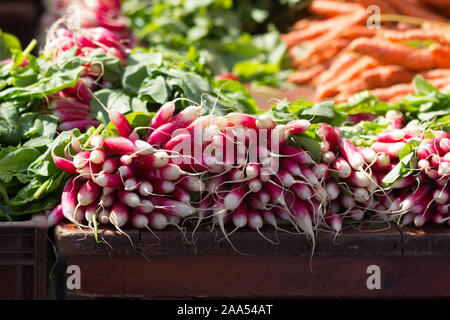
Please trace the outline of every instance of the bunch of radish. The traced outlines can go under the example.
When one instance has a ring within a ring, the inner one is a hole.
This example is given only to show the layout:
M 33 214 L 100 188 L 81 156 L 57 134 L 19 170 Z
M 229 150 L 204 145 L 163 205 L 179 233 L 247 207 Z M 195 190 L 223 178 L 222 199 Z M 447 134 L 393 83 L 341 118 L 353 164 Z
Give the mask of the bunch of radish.
M 96 1 L 80 1 L 76 3 L 78 10 L 73 11 L 77 22 L 82 17 L 81 27 L 71 29 L 66 25 L 62 27 L 59 22 L 55 22 L 54 31 L 48 41 L 44 51 L 56 57 L 61 53 L 76 46 L 78 56 L 87 56 L 92 50 L 99 49 L 108 54 L 119 58 L 124 64 L 128 54 L 128 49 L 131 43 L 131 36 L 126 29 L 126 25 L 120 11 L 120 1 L 113 1 L 100 0 Z M 76 128 L 84 132 L 90 125 L 95 127 L 99 124 L 90 113 L 91 92 L 100 87 L 112 87 L 111 83 L 101 80 L 103 73 L 103 65 L 94 62 L 85 66 L 86 68 L 75 87 L 65 89 L 54 95 L 48 97 L 50 102 L 49 107 L 52 112 L 60 118 L 60 130 L 70 130 Z M 102 20 L 96 20 L 91 17 L 98 15 Z M 111 22 L 106 18 L 111 16 Z M 121 18 L 115 19 L 116 16 Z
M 448 221 L 449 194 L 448 183 L 450 175 L 449 166 L 449 135 L 444 131 L 437 131 L 425 130 L 422 126 L 416 125 L 405 126 L 405 120 L 401 112 L 389 111 L 386 115 L 387 128 L 376 136 L 377 141 L 369 147 L 355 147 L 349 140 L 340 138 L 337 130 L 323 123 L 319 133 L 327 144 L 336 148 L 323 152 L 322 161 L 331 164 L 331 170 L 336 172 L 336 175 L 330 175 L 325 183 L 325 188 L 332 199 L 330 206 L 332 212 L 337 212 L 343 217 L 349 217 L 355 221 L 360 221 L 364 218 L 376 217 L 386 221 L 397 221 L 403 225 L 413 223 L 419 227 L 429 220 L 438 224 Z M 399 164 L 399 157 L 406 144 L 413 140 L 421 142 L 417 147 L 417 159 L 413 158 L 413 173 L 397 180 L 394 184 L 388 186 L 383 183 L 383 179 Z M 426 139 L 427 134 L 434 137 Z
M 385 170 L 377 174 L 377 178 L 381 185 L 386 188 L 381 182 L 386 171 L 390 171 L 397 164 L 399 155 L 406 143 L 412 140 L 419 141 L 416 151 L 416 156 L 412 163 L 413 174 L 402 178 L 389 187 L 389 192 L 378 211 L 386 210 L 388 218 L 401 220 L 401 225 L 407 225 L 411 223 L 419 227 L 430 221 L 436 224 L 442 224 L 449 221 L 449 195 L 450 189 L 449 185 L 450 173 L 450 136 L 447 132 L 440 130 L 424 130 L 422 126 L 414 125 L 404 126 L 404 118 L 400 113 L 390 112 L 386 115 L 392 117 L 387 130 L 377 135 L 377 141 L 370 148 L 379 154 L 385 153 L 390 161 L 386 161 Z
M 66 150 L 72 149 L 75 153 L 72 158 L 69 152 L 65 152 L 66 157 L 59 157 L 52 153 L 55 165 L 62 170 L 72 174 L 64 188 L 61 200 L 61 206 L 56 207 L 49 215 L 49 225 L 53 224 L 65 218 L 78 225 L 82 225 L 85 220 L 91 226 L 94 221 L 104 224 L 110 223 L 120 230 L 127 222 L 136 228 L 163 229 L 168 225 L 178 225 L 181 219 L 193 214 L 195 210 L 190 201 L 190 192 L 197 192 L 204 189 L 203 183 L 198 176 L 181 170 L 179 166 L 169 163 L 170 155 L 166 152 L 159 150 L 140 138 L 136 131 L 132 129 L 127 119 L 120 113 L 116 111 L 108 111 L 111 120 L 121 136 L 104 138 L 100 135 L 93 135 L 88 142 L 89 146 L 81 145 L 77 138 L 73 138 L 70 144 L 66 145 Z M 172 125 L 184 113 L 181 113 L 171 119 L 171 113 L 165 121 L 165 125 Z
M 281 231 L 279 223 L 292 224 L 299 233 L 304 233 L 314 239 L 317 228 L 322 225 L 337 231 L 341 229 L 340 217 L 325 210 L 330 198 L 322 183 L 324 174 L 323 165 L 316 164 L 308 152 L 288 144 L 289 134 L 299 134 L 309 129 L 310 123 L 306 120 L 295 120 L 283 125 L 278 125 L 270 118 L 265 115 L 255 116 L 239 113 L 231 113 L 222 117 L 208 115 L 197 118 L 183 130 L 178 131 L 170 137 L 164 136 L 164 140 L 158 140 L 159 133 L 166 131 L 168 127 L 162 126 L 150 135 L 148 142 L 159 146 L 174 155 L 170 161 L 176 163 L 186 170 L 193 169 L 206 173 L 205 182 L 207 188 L 197 203 L 198 219 L 197 225 L 211 217 L 213 226 L 217 224 L 228 240 L 227 224 L 232 225 L 234 230 L 247 226 L 263 235 L 260 231 L 264 224 Z

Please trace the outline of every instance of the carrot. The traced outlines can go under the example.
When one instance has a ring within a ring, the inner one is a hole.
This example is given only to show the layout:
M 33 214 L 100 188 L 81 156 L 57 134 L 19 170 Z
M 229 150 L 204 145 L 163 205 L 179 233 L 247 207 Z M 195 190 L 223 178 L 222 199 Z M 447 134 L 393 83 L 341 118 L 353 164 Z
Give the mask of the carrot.
M 315 53 L 328 48 L 331 41 L 335 40 L 340 38 L 342 33 L 346 32 L 350 28 L 356 25 L 363 23 L 367 18 L 367 14 L 364 10 L 359 10 L 354 13 L 345 16 L 346 20 L 335 26 L 331 29 L 325 34 L 313 40 L 309 43 L 307 48 L 309 57 Z
M 404 45 L 390 42 L 391 41 L 380 39 L 358 38 L 349 45 L 349 49 L 360 54 L 366 54 L 386 64 L 391 64 L 400 65 L 412 70 L 421 70 L 432 69 L 437 66 L 435 59 L 429 50 L 425 49 L 419 49 L 408 47 Z
M 339 16 L 318 22 L 308 27 L 301 30 L 297 30 L 286 34 L 281 35 L 281 41 L 285 43 L 289 48 L 296 45 L 303 41 L 313 39 L 321 35 L 326 33 L 331 30 L 346 23 L 349 19 L 348 14 L 343 16 Z M 365 13 L 364 9 L 361 13 Z M 364 20 L 364 18 L 361 19 Z
M 372 94 L 376 96 L 380 100 L 387 101 L 391 101 L 396 100 L 397 102 L 399 98 L 407 95 L 414 92 L 414 87 L 412 83 L 401 83 L 403 84 L 398 84 L 390 87 L 377 89 L 371 91 Z M 445 87 L 450 84 L 450 77 L 441 78 L 429 80 L 430 83 L 439 89 Z
M 408 82 L 412 80 L 415 74 L 415 73 L 407 70 L 402 67 L 394 65 L 390 65 L 386 66 L 381 66 L 370 69 L 362 72 L 360 76 L 348 83 L 341 85 L 338 89 L 344 94 L 349 94 L 375 88 L 386 87 L 398 83 Z
M 387 30 L 383 30 L 378 32 L 378 36 L 382 37 L 382 38 L 397 42 L 415 39 L 416 40 L 432 40 L 438 42 L 442 44 L 450 44 L 450 36 L 446 33 L 439 29 L 431 29 L 427 30 L 421 29 L 411 29 L 409 30 L 403 31 Z
M 447 22 L 447 19 L 429 9 L 418 1 L 414 1 L 414 3 L 408 1 L 402 0 L 389 0 L 390 3 L 396 7 L 399 12 L 405 15 L 412 16 L 429 20 L 443 22 Z
M 353 39 L 361 37 L 364 37 L 369 38 L 375 36 L 377 32 L 375 29 L 370 29 L 365 26 L 361 25 L 354 25 L 349 28 L 344 29 L 340 34 L 341 39 L 342 38 L 349 39 Z
M 346 69 L 353 64 L 358 60 L 356 56 L 350 53 L 343 53 L 335 58 L 335 59 L 327 70 L 321 73 L 318 77 L 313 80 L 313 85 L 318 85 L 329 81 L 337 75 L 341 73 Z
M 304 70 L 299 70 L 292 74 L 288 79 L 288 81 L 293 83 L 300 84 L 308 83 L 309 82 L 315 77 L 325 70 L 326 70 L 326 64 L 320 64 L 313 66 L 308 69 Z
M 312 66 L 321 63 L 323 63 L 330 60 L 342 51 L 350 42 L 350 40 L 344 39 L 335 39 L 330 41 L 327 47 L 320 50 L 320 51 L 313 54 L 309 58 L 299 62 L 299 66 Z
M 432 70 L 421 72 L 421 75 L 426 79 L 433 79 L 446 77 L 450 77 L 450 69 L 434 69 Z
M 397 9 L 387 0 L 357 0 L 355 1 L 359 3 L 365 7 L 368 7 L 372 5 L 375 5 L 379 7 L 382 14 L 394 14 L 398 13 Z
M 437 67 L 442 68 L 450 68 L 450 46 L 444 46 L 437 44 L 432 44 L 428 49 L 430 50 L 431 54 L 435 60 Z
M 319 101 L 324 98 L 336 95 L 339 91 L 338 90 L 338 86 L 345 82 L 348 82 L 359 76 L 360 73 L 366 70 L 376 67 L 379 63 L 377 61 L 370 57 L 365 56 L 358 60 L 350 66 L 340 74 L 335 77 L 334 79 L 329 82 L 323 83 L 318 86 L 316 92 L 316 97 Z
M 309 11 L 314 14 L 328 18 L 341 15 L 350 14 L 354 12 L 363 8 L 360 4 L 354 3 L 347 3 L 334 1 L 324 0 L 314 0 L 309 7 Z

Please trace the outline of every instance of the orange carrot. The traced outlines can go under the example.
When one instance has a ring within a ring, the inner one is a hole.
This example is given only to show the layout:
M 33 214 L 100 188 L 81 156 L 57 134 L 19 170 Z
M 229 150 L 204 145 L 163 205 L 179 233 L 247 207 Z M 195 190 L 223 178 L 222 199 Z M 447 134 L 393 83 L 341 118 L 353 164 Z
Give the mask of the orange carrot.
M 409 94 L 414 92 L 414 87 L 412 83 L 403 83 L 399 84 L 386 88 L 376 89 L 371 91 L 372 94 L 376 96 L 379 100 L 388 101 L 392 99 L 397 99 L 402 96 L 405 96 Z M 446 86 L 450 85 L 450 77 L 445 77 L 443 78 L 432 79 L 428 81 L 434 86 L 439 89 L 445 88 Z
M 412 39 L 419 40 L 432 40 L 444 44 L 450 44 L 450 35 L 444 32 L 440 29 L 431 29 L 427 30 L 421 29 L 411 29 L 409 30 L 403 31 L 387 30 L 383 30 L 379 31 L 377 35 L 381 37 L 392 41 L 396 41 L 401 42 L 399 41 L 414 40 Z
M 390 86 L 399 83 L 408 82 L 412 80 L 415 75 L 415 73 L 407 70 L 400 66 L 392 65 L 386 66 L 379 66 L 369 70 L 363 71 L 359 77 L 346 84 L 342 84 L 339 88 L 340 92 L 344 94 L 349 94 L 366 90 L 371 89 Z
M 424 71 L 426 72 L 421 72 L 421 75 L 426 79 L 433 79 L 446 77 L 450 77 L 450 69 L 432 69 L 434 70 Z
M 355 25 L 362 23 L 366 20 L 367 16 L 366 11 L 359 10 L 352 14 L 346 16 L 346 21 L 336 26 L 331 30 L 325 34 L 318 37 L 307 44 L 307 48 L 308 52 L 307 56 L 311 56 L 316 53 L 327 49 L 332 41 L 340 38 L 341 33 L 343 33 L 347 30 Z
M 364 37 L 369 38 L 374 36 L 377 34 L 377 30 L 373 29 L 370 29 L 365 26 L 361 25 L 354 25 L 350 27 L 345 29 L 339 34 L 341 38 L 349 39 L 353 39 L 361 37 Z
M 430 51 L 436 62 L 437 67 L 442 68 L 450 68 L 450 46 L 445 46 L 437 44 L 433 44 L 428 48 Z
M 354 3 L 339 2 L 335 1 L 323 0 L 316 0 L 311 3 L 309 7 L 309 11 L 314 14 L 328 18 L 341 15 L 348 14 L 355 12 L 355 11 L 363 9 L 361 5 Z
M 322 72 L 326 69 L 326 64 L 318 64 L 316 65 L 311 67 L 305 70 L 299 70 L 292 74 L 288 79 L 289 82 L 298 84 L 302 84 L 310 82 L 311 80 Z
M 351 81 L 358 76 L 362 71 L 370 69 L 376 67 L 379 63 L 371 57 L 365 56 L 358 60 L 350 66 L 340 74 L 335 77 L 334 79 L 329 82 L 321 84 L 317 87 L 316 94 L 317 100 L 321 100 L 325 98 L 330 97 L 335 95 L 339 92 L 338 88 L 342 83 Z
M 344 24 L 346 24 L 349 19 L 348 14 L 343 16 L 339 16 L 321 21 L 301 30 L 293 31 L 289 33 L 281 35 L 281 41 L 289 47 L 295 46 L 296 45 L 303 41 L 313 39 L 327 32 L 336 28 L 336 26 L 341 26 Z M 361 12 L 365 13 L 364 11 Z M 363 20 L 364 18 L 360 19 Z
M 343 53 L 338 56 L 331 64 L 329 68 L 318 76 L 318 77 L 313 80 L 313 84 L 317 86 L 324 83 L 328 82 L 339 74 L 340 74 L 350 66 L 355 63 L 358 59 L 354 54 L 348 53 Z
M 429 9 L 425 6 L 416 1 L 413 3 L 403 0 L 389 0 L 390 3 L 396 7 L 399 12 L 405 15 L 412 16 L 425 19 L 434 21 L 447 22 L 447 19 Z
M 391 64 L 400 65 L 412 70 L 423 70 L 432 69 L 437 66 L 435 59 L 429 50 L 412 48 L 401 44 L 393 43 L 387 40 L 380 39 L 358 38 L 349 45 L 349 49 L 357 53 L 369 55 L 378 60 L 386 64 Z

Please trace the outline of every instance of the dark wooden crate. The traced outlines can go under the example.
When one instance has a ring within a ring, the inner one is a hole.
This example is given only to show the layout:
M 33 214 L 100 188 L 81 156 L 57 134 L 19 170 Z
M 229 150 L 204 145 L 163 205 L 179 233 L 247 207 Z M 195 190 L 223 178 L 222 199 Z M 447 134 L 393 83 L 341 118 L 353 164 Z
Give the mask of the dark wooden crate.
M 30 220 L 22 222 L 0 222 L 0 299 L 46 299 L 47 272 L 46 268 L 47 262 L 47 232 L 46 217 L 43 215 L 35 215 Z
M 368 228 L 364 231 L 349 229 L 336 238 L 332 233 L 319 233 L 314 255 L 311 258 L 311 242 L 297 234 L 278 233 L 279 245 L 274 245 L 263 239 L 255 231 L 244 229 L 230 237 L 234 245 L 246 255 L 240 254 L 233 250 L 226 240 L 216 241 L 222 237 L 219 233 L 201 230 L 196 234 L 196 246 L 183 244 L 180 232 L 173 228 L 155 233 L 162 240 L 158 245 L 150 232 L 131 229 L 125 230 L 134 242 L 134 251 L 128 238 L 111 229 L 101 230 L 100 235 L 112 248 L 103 243 L 96 245 L 92 232 L 82 232 L 70 224 L 60 224 L 55 230 L 57 246 L 60 253 L 66 257 L 67 265 L 78 265 L 81 271 L 81 289 L 67 292 L 77 295 L 108 297 L 173 298 L 231 297 L 252 298 L 277 297 L 288 298 L 337 297 L 357 298 L 366 297 L 450 297 L 450 276 L 446 271 L 450 266 L 450 257 L 446 240 L 450 235 L 448 228 L 431 228 L 408 230 L 408 235 L 394 227 L 387 230 L 375 232 L 377 227 Z M 366 284 L 368 278 L 367 267 L 377 265 L 381 270 L 381 289 L 369 290 Z M 273 230 L 264 229 L 265 236 L 275 239 Z

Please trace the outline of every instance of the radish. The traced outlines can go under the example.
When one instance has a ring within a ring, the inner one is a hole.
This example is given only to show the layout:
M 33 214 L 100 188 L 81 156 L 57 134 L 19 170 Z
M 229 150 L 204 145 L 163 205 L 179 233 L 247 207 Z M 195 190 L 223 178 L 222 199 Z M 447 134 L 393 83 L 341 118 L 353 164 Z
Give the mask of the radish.
M 327 182 L 325 186 L 325 189 L 330 199 L 333 200 L 337 199 L 340 193 L 340 190 L 338 184 L 333 180 L 331 180 Z
M 173 182 L 169 181 L 162 180 L 152 181 L 153 191 L 154 193 L 159 194 L 163 194 L 165 195 L 171 193 L 175 190 L 175 185 Z
M 247 213 L 247 206 L 245 202 L 242 202 L 232 213 L 232 221 L 236 228 L 241 228 L 247 225 L 247 216 L 246 211 Z
M 175 104 L 177 100 L 176 98 L 175 100 L 169 101 L 163 104 L 158 110 L 153 117 L 150 123 L 150 128 L 155 129 L 168 122 L 169 120 L 172 116 L 175 110 Z
M 136 212 L 144 214 L 147 214 L 153 211 L 154 210 L 154 206 L 153 204 L 150 200 L 146 199 L 142 199 L 139 207 L 134 208 Z
M 189 193 L 185 189 L 177 187 L 176 186 L 172 194 L 177 200 L 185 203 L 189 203 L 191 199 Z
M 337 172 L 339 177 L 344 178 L 344 179 L 349 177 L 351 175 L 352 171 L 352 170 L 349 164 L 344 158 L 340 157 L 339 157 L 334 161 L 333 166 L 333 167 Z
M 297 162 L 297 163 L 306 165 L 313 164 L 314 162 L 310 155 L 305 151 L 301 149 L 294 147 L 286 145 L 282 145 L 284 146 L 281 149 L 281 154 L 290 157 L 288 158 Z
M 116 199 L 116 197 L 115 193 L 109 193 L 105 195 L 105 194 L 102 195 L 99 202 L 99 205 L 103 207 L 111 207 L 114 203 Z
M 298 120 L 293 120 L 287 123 L 285 129 L 288 134 L 298 134 L 307 131 L 311 125 L 311 123 L 307 120 L 302 119 Z
M 98 221 L 102 224 L 108 224 L 110 221 L 109 217 L 110 215 L 110 211 L 104 208 L 99 212 L 98 217 Z
M 311 219 L 307 208 L 303 201 L 296 197 L 294 197 L 293 207 L 290 210 L 293 216 L 296 223 L 300 228 L 314 239 L 314 233 Z
M 79 204 L 83 206 L 89 205 L 90 204 L 94 202 L 97 198 L 100 192 L 100 188 L 99 187 L 94 181 L 90 180 L 89 180 L 84 184 L 82 185 L 77 195 L 77 199 Z
M 95 164 L 102 164 L 107 158 L 108 157 L 106 152 L 104 150 L 100 149 L 96 149 L 92 151 L 91 151 L 89 159 L 89 161 Z
M 449 200 L 449 192 L 443 188 L 439 188 L 435 190 L 433 194 L 434 201 L 438 204 L 446 204 Z
M 143 170 L 156 169 L 161 168 L 167 165 L 169 161 L 169 157 L 167 153 L 163 151 L 159 151 L 149 155 L 141 155 L 136 157 L 133 161 L 133 165 L 136 169 Z
M 338 143 L 338 139 L 339 139 L 338 135 L 334 129 L 329 125 L 325 123 L 319 123 L 320 127 L 320 128 L 316 130 L 317 135 L 323 140 L 327 142 L 330 146 L 336 146 Z
M 357 221 L 361 221 L 364 217 L 364 211 L 359 209 L 355 209 L 354 211 L 353 209 L 350 215 L 353 220 Z
M 134 142 L 126 137 L 111 137 L 104 140 L 104 149 L 108 154 L 129 155 L 133 154 L 136 150 Z
M 248 226 L 252 229 L 257 230 L 261 229 L 263 225 L 263 220 L 261 216 L 256 209 L 255 209 L 251 207 L 247 209 L 247 221 Z
M 119 201 L 121 202 L 129 207 L 133 208 L 138 207 L 141 203 L 141 201 L 138 195 L 132 192 L 127 191 L 123 190 L 119 190 L 117 194 Z
M 97 149 L 102 149 L 104 144 L 104 138 L 101 136 L 97 135 L 90 137 L 90 144 L 92 148 Z
M 157 212 L 153 212 L 149 214 L 148 213 L 147 217 L 149 221 L 150 226 L 155 229 L 160 230 L 161 230 L 167 227 L 168 223 L 169 223 L 166 216 L 164 214 Z
M 255 192 L 255 193 L 260 191 L 262 187 L 262 182 L 261 180 L 256 178 L 257 179 L 253 179 L 248 182 L 248 188 L 251 192 Z
M 135 140 L 136 136 L 135 134 L 133 138 L 129 136 L 133 133 L 133 129 L 131 126 L 129 122 L 123 114 L 116 110 L 107 110 L 109 117 L 111 121 L 117 129 L 121 137 L 130 138 L 134 140 Z
M 115 158 L 109 158 L 105 160 L 102 165 L 102 172 L 108 174 L 116 173 L 119 167 L 119 159 Z
M 403 200 L 400 206 L 403 211 L 407 211 L 409 210 L 416 205 L 416 203 L 420 201 L 422 199 L 427 196 L 427 195 L 430 191 L 430 186 L 428 185 L 421 185 L 417 190 L 417 191 Z
M 186 108 L 182 111 L 176 115 L 168 122 L 160 126 L 153 131 L 148 138 L 147 142 L 152 145 L 157 145 L 161 146 L 170 140 L 170 136 L 172 132 L 179 128 L 185 127 L 192 123 L 196 119 L 197 119 L 201 110 L 201 107 L 191 106 Z
M 90 152 L 86 151 L 85 152 L 81 152 L 75 155 L 74 160 L 73 158 L 73 163 L 76 168 L 77 169 L 81 169 L 87 165 L 85 164 L 88 164 L 90 157 Z
M 228 210 L 232 211 L 236 209 L 239 205 L 243 199 L 245 195 L 247 190 L 245 186 L 241 186 L 231 191 L 225 196 L 223 203 L 225 209 Z
M 133 191 L 137 189 L 139 185 L 138 180 L 134 177 L 130 177 L 124 181 L 124 189 L 127 191 Z
M 49 228 L 57 224 L 63 220 L 64 218 L 64 216 L 62 206 L 63 205 L 59 204 L 47 215 L 47 227 Z
M 127 179 L 134 176 L 135 175 L 135 171 L 133 167 L 124 165 L 118 168 L 118 173 L 122 179 Z
M 376 142 L 371 145 L 371 149 L 372 149 L 377 153 L 381 153 L 381 152 L 385 153 L 391 158 L 398 158 L 399 155 L 403 149 L 405 145 L 405 142 L 385 143 L 380 142 Z
M 77 169 L 73 162 L 64 158 L 57 156 L 54 153 L 54 149 L 52 149 L 51 152 L 52 158 L 54 163 L 58 169 L 71 174 L 75 174 L 77 173 Z
M 118 228 L 120 228 L 126 224 L 129 218 L 129 211 L 128 207 L 124 204 L 118 201 L 116 201 L 116 202 L 113 206 L 109 214 L 109 220 L 112 224 Z
M 114 174 L 102 174 L 94 178 L 94 180 L 98 185 L 102 187 L 106 187 L 116 189 L 121 188 L 123 187 L 123 183 L 121 178 L 120 175 Z
M 339 139 L 338 142 L 339 149 L 341 153 L 350 165 L 354 170 L 361 170 L 364 164 L 364 159 L 360 152 L 357 149 L 352 143 L 350 140 L 346 139 Z
M 138 190 L 139 194 L 140 194 L 145 197 L 151 195 L 153 192 L 153 187 L 151 183 L 145 180 L 144 180 L 139 184 L 139 188 Z
M 328 211 L 327 211 L 325 215 L 325 222 L 337 233 L 341 231 L 342 227 L 342 219 L 336 214 L 332 212 Z
M 298 197 L 303 200 L 307 200 L 311 198 L 312 194 L 311 189 L 306 185 L 302 183 L 295 183 L 295 184 L 291 186 L 291 189 L 297 196 Z
M 331 164 L 336 158 L 336 154 L 331 151 L 328 151 L 322 154 L 322 161 L 327 164 Z
M 75 215 L 75 210 L 77 206 L 77 195 L 81 187 L 81 182 L 73 176 L 69 178 L 64 187 L 61 199 L 62 210 L 64 217 L 73 222 Z
M 189 204 L 184 203 L 179 201 L 170 199 L 165 197 L 160 197 L 150 196 L 149 200 L 156 206 L 162 210 L 167 214 L 176 216 L 182 218 L 186 217 L 195 213 L 195 209 Z
M 177 181 L 177 185 L 187 190 L 188 191 L 197 192 L 201 192 L 207 188 L 205 186 L 201 179 L 198 178 L 193 176 L 183 176 L 182 178 Z

